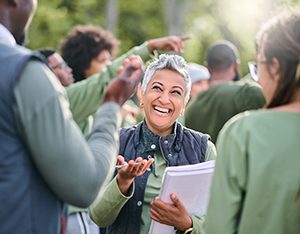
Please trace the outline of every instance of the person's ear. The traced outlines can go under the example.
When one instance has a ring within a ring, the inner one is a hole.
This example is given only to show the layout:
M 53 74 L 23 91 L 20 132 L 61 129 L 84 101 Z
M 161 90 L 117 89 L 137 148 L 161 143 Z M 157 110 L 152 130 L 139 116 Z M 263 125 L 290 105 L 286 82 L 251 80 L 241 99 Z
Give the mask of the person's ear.
M 270 73 L 275 80 L 275 81 L 279 81 L 280 77 L 280 63 L 278 59 L 277 58 L 273 58 L 271 63 L 269 67 L 269 69 Z
M 185 106 L 181 109 L 180 116 L 183 116 L 185 112 Z
M 180 117 L 182 117 L 184 115 L 184 111 L 183 109 L 180 113 Z
M 234 63 L 233 66 L 234 72 L 237 73 L 238 73 L 238 65 L 239 67 L 238 63 Z

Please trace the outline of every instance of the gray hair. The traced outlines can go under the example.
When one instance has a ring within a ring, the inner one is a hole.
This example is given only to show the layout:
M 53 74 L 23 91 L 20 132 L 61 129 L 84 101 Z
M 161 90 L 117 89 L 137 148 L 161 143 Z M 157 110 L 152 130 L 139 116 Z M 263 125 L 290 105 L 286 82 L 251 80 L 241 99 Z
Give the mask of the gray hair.
M 147 86 L 149 82 L 157 70 L 161 70 L 168 69 L 176 72 L 182 76 L 186 84 L 185 99 L 186 104 L 189 100 L 191 88 L 191 79 L 188 73 L 187 68 L 187 64 L 185 60 L 181 56 L 175 55 L 161 54 L 158 59 L 156 58 L 147 68 L 143 79 L 141 88 L 143 94 L 145 93 Z

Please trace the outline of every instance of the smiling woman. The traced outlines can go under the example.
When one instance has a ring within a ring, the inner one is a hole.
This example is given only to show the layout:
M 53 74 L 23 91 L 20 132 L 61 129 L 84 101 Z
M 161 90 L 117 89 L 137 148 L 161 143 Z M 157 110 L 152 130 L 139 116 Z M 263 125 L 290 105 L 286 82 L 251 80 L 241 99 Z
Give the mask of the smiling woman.
M 128 165 L 118 169 L 115 177 L 107 186 L 103 194 L 99 197 L 91 208 L 90 213 L 93 220 L 101 227 L 107 227 L 107 233 L 148 233 L 152 219 L 159 222 L 172 226 L 178 230 L 191 232 L 191 227 L 197 232 L 201 218 L 187 212 L 184 206 L 176 196 L 172 197 L 173 204 L 167 204 L 155 197 L 158 196 L 164 171 L 169 166 L 189 165 L 199 163 L 216 158 L 215 148 L 208 135 L 193 131 L 184 127 L 175 120 L 183 113 L 190 94 L 191 80 L 187 70 L 187 64 L 182 57 L 175 55 L 162 55 L 149 65 L 146 71 L 141 88 L 142 90 L 141 105 L 144 110 L 145 118 L 143 122 L 131 128 L 121 129 L 120 136 L 120 148 L 118 160 L 118 165 Z M 156 215 L 162 212 L 170 214 L 167 218 Z
M 144 81 L 142 85 L 142 89 L 143 95 L 141 101 L 141 107 L 143 108 L 145 115 L 145 120 L 149 129 L 156 134 L 163 136 L 171 134 L 175 122 L 179 116 L 183 114 L 185 106 L 189 98 L 191 86 L 191 81 L 189 76 L 186 71 L 179 67 L 184 65 L 184 60 L 179 57 L 173 57 L 177 59 L 171 59 L 165 55 L 160 58 L 162 63 L 153 63 L 148 69 L 145 75 Z

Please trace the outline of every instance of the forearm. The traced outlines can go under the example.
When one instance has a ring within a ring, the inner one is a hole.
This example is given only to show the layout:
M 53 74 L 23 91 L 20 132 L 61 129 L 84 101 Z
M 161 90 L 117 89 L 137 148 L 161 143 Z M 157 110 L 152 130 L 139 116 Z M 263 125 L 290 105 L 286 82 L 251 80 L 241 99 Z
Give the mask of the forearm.
M 151 59 L 152 52 L 148 50 L 147 44 L 149 43 L 145 42 L 144 43 L 138 46 L 134 47 L 131 49 L 126 53 L 117 58 L 112 62 L 119 66 L 118 67 L 122 65 L 122 63 L 124 60 L 125 59 L 131 55 L 136 55 L 140 56 L 143 61 L 144 62 L 149 61 L 147 60 Z M 116 70 L 113 72 L 117 72 L 117 70 Z
M 42 67 L 39 63 L 35 62 L 25 68 L 24 74 L 15 89 L 16 104 L 16 116 L 21 135 L 23 136 L 33 161 L 38 170 L 48 185 L 58 197 L 68 203 L 81 207 L 87 207 L 94 200 L 98 193 L 100 187 L 110 174 L 115 163 L 115 156 L 117 152 L 117 139 L 118 124 L 115 123 L 119 110 L 118 104 L 111 109 L 107 106 L 102 107 L 99 113 L 102 117 L 96 117 L 96 127 L 89 143 L 91 148 L 87 144 L 78 127 L 72 119 L 68 106 L 68 101 L 64 98 L 63 89 L 59 84 L 55 77 L 46 67 Z M 95 146 L 96 141 L 100 142 L 99 147 Z
M 114 178 L 99 195 L 96 200 L 91 206 L 89 210 L 91 218 L 92 218 L 95 223 L 101 227 L 105 227 L 111 225 L 116 219 L 119 213 L 122 208 L 126 203 L 133 195 L 134 189 L 134 183 L 131 187 L 128 196 L 124 196 L 121 191 L 120 191 L 117 183 L 116 178 Z
M 95 113 L 99 107 L 105 90 L 109 83 L 115 76 L 108 71 L 110 70 L 106 70 L 101 73 L 93 76 L 85 80 L 76 83 L 66 88 L 67 94 L 70 104 L 70 109 L 74 118 L 75 122 L 79 124 L 84 121 L 91 115 Z

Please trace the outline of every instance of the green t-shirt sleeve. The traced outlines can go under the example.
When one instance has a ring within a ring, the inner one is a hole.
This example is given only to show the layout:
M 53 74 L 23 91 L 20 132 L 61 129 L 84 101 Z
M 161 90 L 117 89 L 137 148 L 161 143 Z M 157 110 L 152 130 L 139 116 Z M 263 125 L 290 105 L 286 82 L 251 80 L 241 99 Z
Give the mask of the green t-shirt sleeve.
M 87 207 L 93 202 L 97 195 L 101 186 L 106 180 L 111 178 L 114 168 L 118 147 L 118 130 L 120 126 L 119 105 L 112 103 L 108 103 L 102 106 L 97 113 L 93 130 L 89 138 L 87 143 L 80 131 L 80 130 L 73 120 L 65 94 L 65 90 L 51 71 L 44 65 L 37 61 L 31 61 L 25 68 L 22 76 L 16 86 L 14 92 L 16 100 L 15 112 L 18 128 L 23 139 L 27 146 L 33 161 L 38 170 L 45 181 L 56 195 L 62 200 L 70 204 L 82 207 Z
M 111 225 L 116 219 L 118 215 L 122 208 L 126 203 L 133 195 L 135 187 L 134 182 L 129 191 L 129 195 L 127 196 L 123 195 L 119 189 L 117 182 L 115 177 L 105 188 L 99 195 L 95 201 L 89 209 L 90 216 L 97 225 L 101 227 L 105 227 Z
M 241 131 L 240 122 L 235 122 L 239 117 L 237 116 L 230 120 L 224 127 L 220 133 L 217 143 L 217 148 L 218 156 L 217 160 L 211 188 L 210 197 L 207 213 L 204 224 L 204 227 L 207 233 L 221 233 L 228 234 L 237 232 L 237 224 L 241 210 L 242 196 L 244 190 L 245 190 L 247 179 L 247 173 L 246 175 L 247 167 L 245 157 L 246 153 L 245 144 L 246 133 Z

